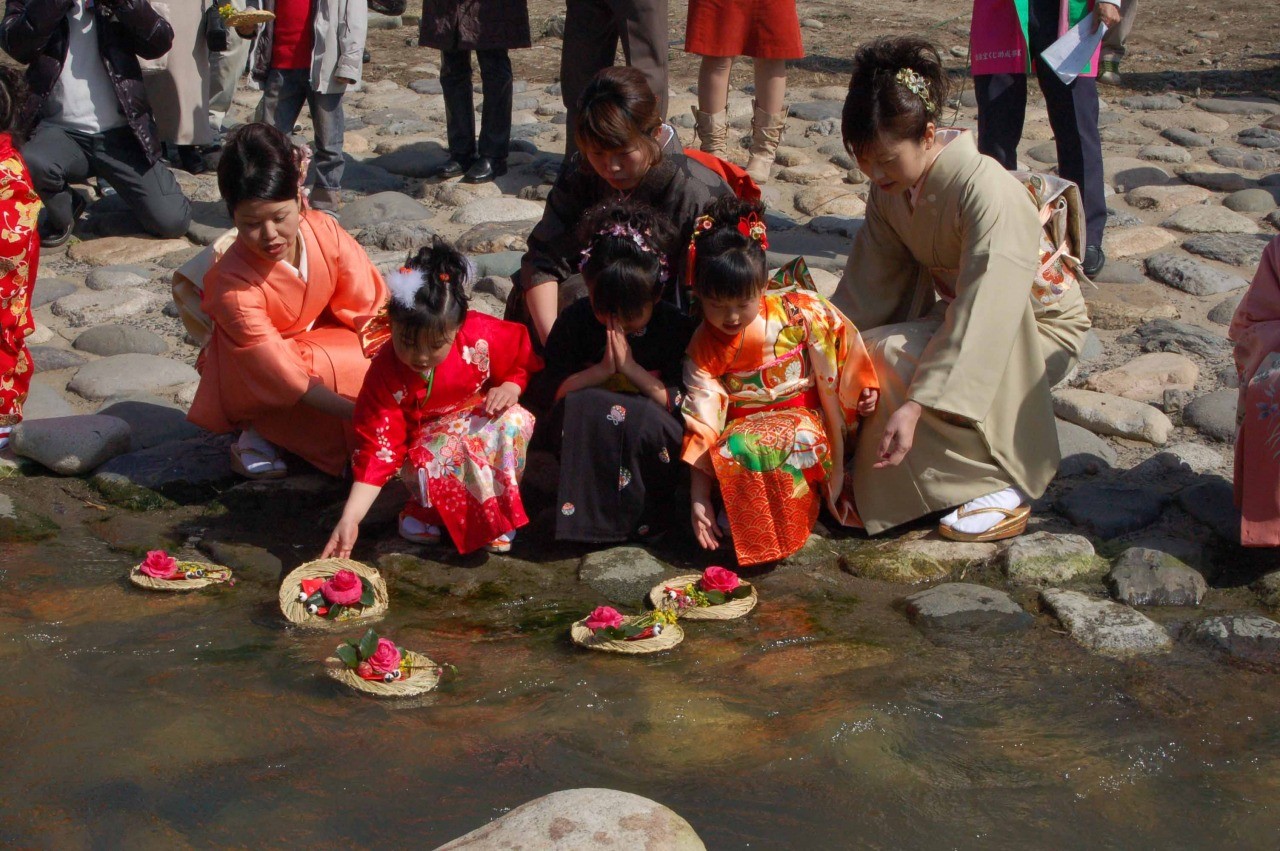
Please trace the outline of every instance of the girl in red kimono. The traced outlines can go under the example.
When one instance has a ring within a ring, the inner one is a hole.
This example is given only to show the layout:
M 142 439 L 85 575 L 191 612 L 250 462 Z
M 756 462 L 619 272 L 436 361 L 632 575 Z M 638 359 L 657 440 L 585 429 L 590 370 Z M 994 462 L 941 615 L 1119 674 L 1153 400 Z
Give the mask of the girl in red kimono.
M 34 366 L 24 340 L 35 328 L 30 308 L 30 300 L 39 260 L 39 238 L 35 227 L 41 203 L 25 163 L 15 147 L 8 128 L 12 128 L 22 101 L 15 93 L 21 91 L 18 71 L 4 66 L 0 71 L 0 126 L 6 129 L 0 133 L 0 238 L 0 448 L 7 447 L 12 427 L 20 422 Z
M 519 492 L 534 416 L 516 403 L 532 372 L 539 368 L 526 327 L 467 310 L 466 290 L 473 271 L 465 257 L 439 238 L 410 259 L 407 266 L 387 277 L 392 296 L 387 306 L 390 342 L 377 352 L 358 397 L 354 416 L 357 444 L 352 460 L 354 482 L 348 501 L 321 557 L 349 557 L 358 535 L 358 527 L 384 484 L 400 471 L 412 495 L 398 522 L 401 536 L 417 543 L 436 543 L 446 529 L 461 554 L 485 547 L 492 552 L 509 552 L 516 529 L 528 522 Z

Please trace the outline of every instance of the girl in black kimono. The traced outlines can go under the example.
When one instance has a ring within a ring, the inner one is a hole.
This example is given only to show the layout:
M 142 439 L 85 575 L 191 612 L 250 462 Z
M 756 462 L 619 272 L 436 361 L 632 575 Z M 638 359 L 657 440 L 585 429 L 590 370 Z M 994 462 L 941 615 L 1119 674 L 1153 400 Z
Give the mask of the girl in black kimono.
M 675 231 L 668 221 L 652 209 L 632 202 L 615 201 L 591 211 L 584 222 L 585 245 L 579 265 L 589 293 L 567 308 L 557 320 L 546 343 L 545 368 L 529 391 L 535 405 L 537 395 L 550 415 L 540 419 L 537 441 L 560 456 L 559 510 L 556 534 L 558 541 L 613 542 L 653 535 L 665 522 L 682 474 L 679 455 L 684 430 L 680 417 L 682 360 L 695 323 L 661 296 L 670 274 L 668 257 Z

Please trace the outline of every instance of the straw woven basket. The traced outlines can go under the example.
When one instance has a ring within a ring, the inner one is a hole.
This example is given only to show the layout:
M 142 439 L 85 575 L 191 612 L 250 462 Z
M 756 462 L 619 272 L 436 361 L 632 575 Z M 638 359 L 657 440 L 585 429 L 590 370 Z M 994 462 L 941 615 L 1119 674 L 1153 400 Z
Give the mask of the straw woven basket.
M 683 620 L 727 620 L 739 618 L 750 612 L 758 603 L 758 595 L 752 583 L 742 582 L 751 588 L 750 596 L 713 606 L 688 608 L 681 610 L 677 609 L 678 617 Z M 668 587 L 683 587 L 690 584 L 696 584 L 701 578 L 701 574 L 690 574 L 674 577 L 656 586 L 649 592 L 649 599 L 655 609 L 664 608 L 673 608 L 670 600 L 664 598 L 664 589 Z
M 236 10 L 225 20 L 229 27 L 236 28 L 256 25 L 266 23 L 275 20 L 275 13 L 270 11 L 254 9 Z
M 177 561 L 176 566 L 185 571 L 199 568 L 226 571 L 226 576 L 168 580 L 155 578 L 142 573 L 139 565 L 132 568 L 129 574 L 129 580 L 138 587 L 154 591 L 189 591 L 228 581 L 232 576 L 229 568 L 201 562 Z
M 590 649 L 632 655 L 653 653 L 670 649 L 681 643 L 685 634 L 678 624 L 664 625 L 661 635 L 650 638 L 631 641 L 611 639 L 599 637 L 586 627 L 586 618 L 572 623 L 570 632 L 571 638 L 575 644 Z M 636 616 L 624 617 L 624 624 L 637 620 Z
M 390 683 L 366 680 L 357 674 L 336 657 L 330 657 L 325 660 L 327 674 L 332 678 L 358 691 L 379 697 L 395 698 L 417 696 L 435 689 L 440 680 L 440 667 L 426 656 L 412 651 L 405 651 L 405 657 L 413 671 L 411 676 Z
M 353 623 L 374 621 L 384 616 L 388 608 L 388 592 L 385 582 L 376 569 L 356 561 L 337 558 L 329 558 L 306 563 L 293 570 L 283 580 L 279 593 L 279 601 L 282 612 L 286 619 L 295 624 L 327 630 L 345 630 Z M 308 613 L 304 605 L 298 598 L 302 580 L 318 578 L 328 579 L 342 569 L 350 569 L 370 584 L 374 592 L 374 604 L 361 610 L 358 606 L 349 608 L 348 612 L 332 620 Z

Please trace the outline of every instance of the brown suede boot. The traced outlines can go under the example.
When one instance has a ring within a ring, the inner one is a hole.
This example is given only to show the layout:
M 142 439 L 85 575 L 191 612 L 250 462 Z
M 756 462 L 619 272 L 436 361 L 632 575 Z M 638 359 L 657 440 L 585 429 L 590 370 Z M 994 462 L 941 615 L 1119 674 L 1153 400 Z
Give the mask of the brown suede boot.
M 710 113 L 702 112 L 695 106 L 691 108 L 695 119 L 695 129 L 700 142 L 700 150 L 724 158 L 727 152 L 728 115 L 727 109 L 716 113 Z
M 752 124 L 753 133 L 749 159 L 746 170 L 756 183 L 762 185 L 768 182 L 771 168 L 784 131 L 787 112 L 785 107 L 780 113 L 772 114 L 764 111 L 753 103 L 754 110 Z

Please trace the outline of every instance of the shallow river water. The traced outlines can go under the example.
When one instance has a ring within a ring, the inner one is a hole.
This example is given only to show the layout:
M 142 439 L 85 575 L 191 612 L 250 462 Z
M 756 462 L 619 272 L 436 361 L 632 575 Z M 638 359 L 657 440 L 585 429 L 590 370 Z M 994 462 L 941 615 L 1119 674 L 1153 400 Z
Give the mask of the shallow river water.
M 0 842 L 10 847 L 435 847 L 541 794 L 572 787 L 612 787 L 654 798 L 687 818 L 711 848 L 1275 848 L 1280 846 L 1280 679 L 1232 666 L 1184 646 L 1155 659 L 1119 661 L 1088 655 L 1044 615 L 1020 635 L 934 643 L 909 625 L 894 602 L 910 589 L 848 577 L 824 552 L 756 577 L 762 603 L 741 622 L 688 624 L 684 645 L 657 656 L 628 658 L 577 650 L 567 640 L 567 624 L 600 601 L 575 578 L 574 551 L 525 544 L 543 560 L 398 557 L 391 525 L 375 526 L 360 557 L 380 564 L 391 588 L 391 613 L 378 628 L 401 644 L 457 666 L 435 694 L 404 706 L 360 697 L 324 677 L 320 663 L 338 639 L 284 627 L 274 603 L 278 565 L 245 557 L 237 586 L 176 596 L 135 591 L 122 578 L 142 548 L 218 538 L 266 547 L 290 568 L 314 554 L 324 534 L 304 499 L 291 511 L 141 513 L 94 508 L 92 496 L 46 484 L 38 497 L 64 531 L 50 541 L 0 545 L 0 712 L 7 736 L 0 762 Z M 1193 615 L 1157 613 L 1170 626 Z

